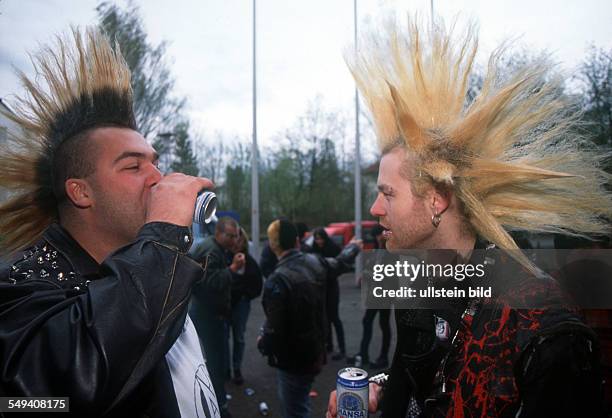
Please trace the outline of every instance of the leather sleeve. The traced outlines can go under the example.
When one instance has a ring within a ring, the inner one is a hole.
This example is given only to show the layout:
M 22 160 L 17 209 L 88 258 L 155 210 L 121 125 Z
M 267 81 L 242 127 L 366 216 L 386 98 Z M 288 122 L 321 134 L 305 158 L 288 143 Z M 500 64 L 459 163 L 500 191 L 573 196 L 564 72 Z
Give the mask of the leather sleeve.
M 324 259 L 328 268 L 328 272 L 337 276 L 346 272 L 350 271 L 355 260 L 360 251 L 358 244 L 349 244 L 343 248 L 339 255 L 334 258 L 329 257 L 325 257 Z
M 228 293 L 231 285 L 232 275 L 227 263 L 223 255 L 219 254 L 214 250 L 207 255 L 206 270 L 206 274 L 202 282 L 198 284 L 209 291 L 220 293 Z
M 231 313 L 231 292 L 232 274 L 224 254 L 222 250 L 208 242 L 205 241 L 201 248 L 196 251 L 196 260 L 206 265 L 206 273 L 200 281 L 195 285 L 193 290 L 194 294 L 193 302 L 197 307 L 197 311 L 228 318 Z M 203 320 L 198 313 L 196 321 Z
M 84 290 L 61 289 L 57 284 L 42 280 L 29 280 L 16 284 L 0 283 L 0 393 L 16 396 L 69 396 L 71 412 L 86 412 L 90 415 L 99 415 L 116 405 L 135 388 L 163 357 L 178 336 L 184 321 L 192 284 L 203 275 L 202 267 L 185 255 L 191 242 L 190 229 L 164 223 L 149 223 L 142 228 L 135 242 L 118 250 L 109 256 L 101 266 L 102 278 L 94 281 Z
M 259 263 L 261 271 L 264 277 L 269 277 L 273 273 L 277 263 L 278 263 L 278 259 L 271 249 L 269 245 L 265 245 L 262 250 Z
M 236 273 L 232 273 L 232 281 L 231 286 L 232 293 L 245 294 L 249 299 L 253 299 L 261 295 L 263 283 L 261 271 L 255 260 L 251 255 L 246 254 L 246 262 L 244 274 Z
M 281 345 L 286 344 L 287 338 L 287 320 L 289 317 L 287 306 L 287 290 L 284 283 L 278 274 L 274 273 L 265 281 L 262 300 L 262 305 L 266 316 L 266 320 L 263 327 L 263 333 L 260 346 L 260 350 L 264 355 L 268 356 L 270 364 L 276 364 L 276 354 L 280 352 Z

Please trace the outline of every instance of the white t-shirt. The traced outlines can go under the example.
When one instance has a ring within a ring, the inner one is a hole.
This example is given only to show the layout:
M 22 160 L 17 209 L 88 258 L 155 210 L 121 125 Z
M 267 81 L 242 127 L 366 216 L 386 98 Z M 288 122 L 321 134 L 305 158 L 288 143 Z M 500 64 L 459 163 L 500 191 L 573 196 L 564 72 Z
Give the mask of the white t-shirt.
M 197 333 L 188 315 L 187 317 L 182 332 L 176 342 L 165 356 L 171 375 L 179 410 L 182 418 L 220 418 L 220 412 L 212 383 L 207 370 Z

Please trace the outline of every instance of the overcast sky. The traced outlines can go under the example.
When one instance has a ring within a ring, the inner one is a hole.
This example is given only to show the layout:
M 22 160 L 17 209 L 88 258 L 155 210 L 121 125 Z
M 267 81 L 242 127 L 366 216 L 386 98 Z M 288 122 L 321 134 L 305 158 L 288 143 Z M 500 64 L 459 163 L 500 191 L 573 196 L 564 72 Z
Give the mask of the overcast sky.
M 217 131 L 246 138 L 251 136 L 252 116 L 252 0 L 149 0 L 135 2 L 139 7 L 151 42 L 167 41 L 172 72 L 176 80 L 176 93 L 189 99 L 188 111 L 195 128 L 209 134 Z M 327 108 L 345 110 L 348 117 L 354 102 L 354 87 L 342 57 L 343 50 L 353 40 L 353 0 L 259 0 L 257 12 L 258 26 L 258 135 L 261 144 L 270 145 L 273 137 L 287 128 L 305 111 L 308 103 L 318 96 Z M 435 11 L 448 19 L 458 13 L 477 20 L 480 27 L 481 59 L 504 39 L 512 38 L 527 48 L 535 50 L 548 49 L 568 72 L 580 62 L 591 44 L 608 49 L 612 49 L 612 2 L 608 0 L 515 0 L 511 1 L 481 0 L 438 0 L 434 2 Z M 12 65 L 30 73 L 31 67 L 26 52 L 36 50 L 37 43 L 49 40 L 52 34 L 66 30 L 70 24 L 86 25 L 96 23 L 95 0 L 0 0 L 0 97 L 7 98 L 21 91 L 12 70 Z M 358 0 L 360 28 L 389 11 L 419 11 L 420 15 L 429 16 L 430 0 Z M 123 7 L 126 1 L 117 1 Z

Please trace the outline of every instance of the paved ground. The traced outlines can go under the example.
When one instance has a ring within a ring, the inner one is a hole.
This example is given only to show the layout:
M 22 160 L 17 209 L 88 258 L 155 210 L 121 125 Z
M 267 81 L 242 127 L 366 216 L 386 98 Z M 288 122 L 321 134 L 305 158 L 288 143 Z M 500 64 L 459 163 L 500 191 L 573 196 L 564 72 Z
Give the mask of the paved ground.
M 264 318 L 260 298 L 252 302 L 246 337 L 247 344 L 242 372 L 245 379 L 244 385 L 238 387 L 231 382 L 226 382 L 226 388 L 232 398 L 229 402 L 230 410 L 233 416 L 237 418 L 259 417 L 259 403 L 264 401 L 268 404 L 270 412 L 269 416 L 280 417 L 276 389 L 276 375 L 275 370 L 267 365 L 266 358 L 262 357 L 255 347 L 256 336 Z M 362 331 L 361 320 L 364 312 L 361 303 L 360 291 L 354 284 L 354 277 L 351 273 L 339 277 L 341 292 L 340 314 L 345 330 L 348 355 L 356 353 L 359 347 Z M 314 390 L 318 392 L 318 397 L 311 398 L 312 404 L 312 418 L 323 417 L 327 408 L 328 397 L 331 390 L 335 388 L 337 371 L 345 365 L 345 361 L 332 361 L 328 357 L 328 363 L 314 382 Z M 370 357 L 375 359 L 380 349 L 381 339 L 381 333 L 376 317 L 374 325 L 374 333 L 370 349 Z M 395 344 L 395 328 L 392 324 L 393 336 L 390 354 L 391 358 Z M 252 389 L 256 392 L 251 397 L 244 394 L 247 387 Z

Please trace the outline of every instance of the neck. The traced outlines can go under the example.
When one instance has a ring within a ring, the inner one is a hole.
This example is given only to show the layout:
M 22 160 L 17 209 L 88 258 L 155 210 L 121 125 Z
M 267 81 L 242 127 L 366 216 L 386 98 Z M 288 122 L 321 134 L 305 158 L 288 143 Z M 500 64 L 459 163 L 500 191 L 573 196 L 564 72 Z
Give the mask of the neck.
M 71 221 L 62 219 L 59 224 L 70 233 L 70 234 L 87 253 L 100 265 L 111 253 L 125 244 L 117 243 L 115 239 L 110 238 L 96 229 L 89 223 L 77 217 L 70 217 Z
M 464 231 L 464 228 L 458 223 L 449 223 L 446 225 L 440 225 L 440 228 L 435 235 L 435 238 L 432 240 L 430 248 L 435 249 L 451 249 L 456 250 L 459 255 L 464 259 L 468 259 L 473 251 L 476 241 L 476 235 L 472 232 Z
M 295 250 L 295 248 L 290 248 L 292 249 L 285 250 L 276 255 L 279 260 L 283 258 L 288 255 L 291 251 Z

